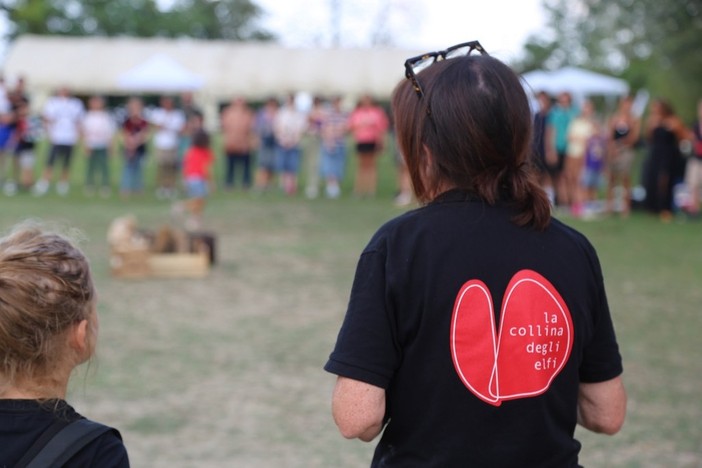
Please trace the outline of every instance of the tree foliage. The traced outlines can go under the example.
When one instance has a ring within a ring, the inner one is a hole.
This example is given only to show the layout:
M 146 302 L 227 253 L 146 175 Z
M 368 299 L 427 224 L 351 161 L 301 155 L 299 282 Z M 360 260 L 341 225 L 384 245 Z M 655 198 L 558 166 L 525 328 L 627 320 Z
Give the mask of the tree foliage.
M 0 8 L 5 11 L 11 27 L 10 38 L 23 34 L 85 36 L 187 37 L 204 39 L 247 40 L 272 40 L 274 36 L 258 26 L 257 22 L 263 11 L 250 0 L 178 0 L 167 10 L 161 12 L 155 0 L 130 0 L 126 1 L 104 0 L 0 0 Z
M 697 100 L 702 96 L 702 54 L 699 49 L 702 39 L 702 3 L 698 0 L 606 0 L 542 0 L 547 13 L 548 27 L 540 36 L 531 37 L 524 49 L 522 60 L 516 66 L 523 71 L 539 68 L 552 69 L 567 65 L 580 66 L 619 75 L 628 80 L 633 89 L 646 88 L 654 94 L 670 99 L 686 117 L 692 115 Z

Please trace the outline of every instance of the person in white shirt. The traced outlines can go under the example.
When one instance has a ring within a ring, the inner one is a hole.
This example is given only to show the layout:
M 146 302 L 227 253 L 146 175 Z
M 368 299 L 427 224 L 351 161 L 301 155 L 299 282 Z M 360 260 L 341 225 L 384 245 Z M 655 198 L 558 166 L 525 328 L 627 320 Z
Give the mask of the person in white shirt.
M 89 109 L 84 118 L 81 127 L 83 143 L 88 160 L 85 190 L 87 195 L 92 195 L 96 187 L 96 177 L 100 177 L 100 194 L 104 197 L 109 196 L 111 191 L 109 173 L 109 155 L 116 128 L 114 120 L 105 109 L 104 99 L 99 96 L 92 96 L 88 104 Z
M 49 153 L 46 166 L 43 175 L 35 185 L 34 191 L 37 196 L 46 194 L 53 176 L 53 166 L 59 159 L 62 163 L 62 171 L 56 187 L 58 193 L 63 196 L 67 195 L 69 190 L 69 178 L 70 164 L 74 146 L 78 142 L 80 134 L 80 126 L 84 113 L 83 103 L 78 99 L 72 96 L 67 88 L 63 87 L 52 97 L 47 100 L 42 115 L 48 136 L 50 145 Z
M 182 111 L 175 108 L 173 98 L 168 96 L 162 96 L 160 103 L 161 107 L 152 112 L 149 119 L 155 130 L 153 141 L 157 165 L 156 184 L 156 196 L 161 199 L 175 197 L 178 172 L 178 150 L 180 134 L 185 124 L 185 117 Z
M 297 179 L 302 155 L 300 143 L 308 125 L 307 117 L 296 109 L 294 95 L 289 95 L 285 104 L 277 113 L 275 117 L 273 129 L 275 137 L 278 143 L 277 156 L 278 170 L 280 174 L 282 187 L 287 195 L 294 195 L 297 190 Z

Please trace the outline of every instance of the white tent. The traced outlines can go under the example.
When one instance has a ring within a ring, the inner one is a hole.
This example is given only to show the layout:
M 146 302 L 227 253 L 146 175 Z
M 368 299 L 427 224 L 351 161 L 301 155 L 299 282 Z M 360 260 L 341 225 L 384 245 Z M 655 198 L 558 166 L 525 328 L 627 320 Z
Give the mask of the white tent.
M 121 89 L 132 92 L 141 92 L 168 93 L 199 90 L 203 85 L 205 80 L 200 76 L 193 73 L 167 54 L 155 54 L 140 64 L 120 74 L 117 79 L 117 86 Z
M 533 93 L 543 91 L 549 94 L 554 95 L 563 92 L 570 92 L 577 101 L 589 96 L 598 96 L 613 97 L 625 95 L 629 92 L 629 87 L 626 81 L 617 78 L 576 67 L 566 67 L 555 71 L 537 70 L 525 73 L 522 76 L 526 88 Z

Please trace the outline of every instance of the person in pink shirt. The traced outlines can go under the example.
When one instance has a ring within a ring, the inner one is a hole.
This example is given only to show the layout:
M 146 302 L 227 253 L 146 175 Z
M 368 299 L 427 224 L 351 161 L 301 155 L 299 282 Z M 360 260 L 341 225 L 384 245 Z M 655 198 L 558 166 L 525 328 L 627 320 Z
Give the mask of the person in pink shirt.
M 387 115 L 381 107 L 375 104 L 370 96 L 366 95 L 361 98 L 358 105 L 349 118 L 349 127 L 354 139 L 358 156 L 358 167 L 354 187 L 354 195 L 362 197 L 375 195 L 377 180 L 377 155 L 382 149 L 385 137 L 389 124 Z

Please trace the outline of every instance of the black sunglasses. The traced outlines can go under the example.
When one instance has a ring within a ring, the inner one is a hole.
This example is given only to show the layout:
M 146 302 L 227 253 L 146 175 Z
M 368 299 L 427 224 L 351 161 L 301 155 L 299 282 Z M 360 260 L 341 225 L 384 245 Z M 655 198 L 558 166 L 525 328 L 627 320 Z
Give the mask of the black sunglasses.
M 478 41 L 471 41 L 452 46 L 442 51 L 431 52 L 407 59 L 405 62 L 405 75 L 411 82 L 415 91 L 421 99 L 424 95 L 422 88 L 417 79 L 416 74 L 427 68 L 436 62 L 461 57 L 467 56 L 476 51 L 483 55 L 488 55 L 481 45 Z

